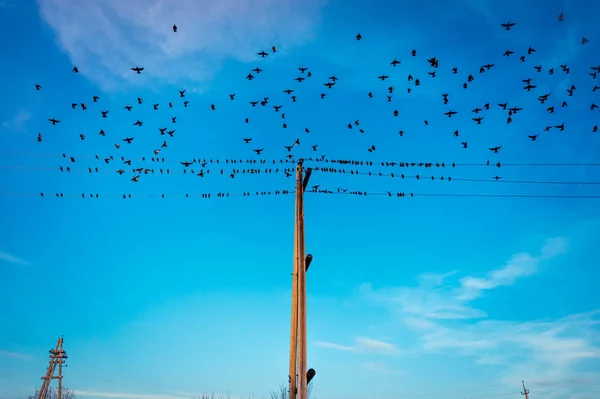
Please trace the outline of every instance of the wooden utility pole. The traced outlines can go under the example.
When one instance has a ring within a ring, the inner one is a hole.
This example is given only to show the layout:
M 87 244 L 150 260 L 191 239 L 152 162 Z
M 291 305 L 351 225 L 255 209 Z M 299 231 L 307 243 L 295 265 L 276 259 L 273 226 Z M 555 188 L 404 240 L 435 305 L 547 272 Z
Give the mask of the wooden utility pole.
M 525 399 L 529 399 L 528 394 L 529 396 L 529 390 L 525 388 L 525 385 L 523 380 L 522 382 L 523 388 L 523 392 L 520 393 L 525 396 Z
M 303 163 L 300 159 L 296 168 L 296 197 L 294 243 L 294 260 L 292 284 L 292 305 L 290 347 L 289 382 L 289 399 L 307 399 L 307 367 L 306 344 L 306 282 L 307 260 L 305 252 L 304 221 L 304 192 L 312 169 L 307 169 L 305 178 L 303 174 Z
M 292 279 L 291 329 L 290 336 L 290 350 L 289 373 L 289 382 L 288 399 L 296 399 L 297 389 L 297 354 L 298 320 L 298 266 L 299 262 L 298 245 L 298 231 L 299 207 L 298 209 L 299 198 L 302 194 L 301 190 L 299 190 L 298 181 L 301 180 L 301 173 L 303 172 L 297 170 L 296 181 L 296 190 L 294 232 L 294 255 Z
M 66 352 L 63 348 L 63 337 L 61 336 L 58 340 L 55 349 L 49 349 L 50 357 L 50 361 L 47 370 L 46 375 L 42 377 L 43 383 L 38 393 L 37 399 L 46 399 L 50 384 L 53 379 L 58 379 L 57 399 L 62 399 L 62 367 L 65 361 L 68 357 Z M 54 375 L 55 371 L 58 365 L 58 375 Z

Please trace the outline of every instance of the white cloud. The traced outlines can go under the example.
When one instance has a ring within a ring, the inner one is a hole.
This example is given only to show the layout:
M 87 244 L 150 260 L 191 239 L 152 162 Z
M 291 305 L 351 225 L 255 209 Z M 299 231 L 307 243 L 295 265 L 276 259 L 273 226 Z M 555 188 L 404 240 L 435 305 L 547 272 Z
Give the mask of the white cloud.
M 127 399 L 241 399 L 242 395 L 223 393 L 205 393 L 195 394 L 191 393 L 175 392 L 168 394 L 153 394 L 131 393 L 104 392 L 81 390 L 74 390 L 74 393 L 79 397 L 99 397 L 104 398 Z
M 367 284 L 360 288 L 362 294 L 387 306 L 395 312 L 403 323 L 418 336 L 418 351 L 440 354 L 472 357 L 477 364 L 499 367 L 503 370 L 499 375 L 503 382 L 512 383 L 525 378 L 545 387 L 544 396 L 548 398 L 556 398 L 567 391 L 548 388 L 546 383 L 586 378 L 591 375 L 579 368 L 587 361 L 600 359 L 600 309 L 551 320 L 541 320 L 525 321 L 484 319 L 475 321 L 466 319 L 487 317 L 486 313 L 471 307 L 469 303 L 491 289 L 514 284 L 519 279 L 538 273 L 542 263 L 567 252 L 567 239 L 561 237 L 547 240 L 537 256 L 527 253 L 514 254 L 505 265 L 489 272 L 483 277 L 466 276 L 448 284 L 447 278 L 454 273 L 443 275 L 428 274 L 420 276 L 418 287 L 406 287 L 381 289 L 377 290 Z
M 4 252 L 0 250 L 0 260 L 3 260 L 7 262 L 24 265 L 28 265 L 31 263 L 23 259 L 17 257 L 6 252 Z
M 172 84 L 201 86 L 211 80 L 226 58 L 231 58 L 244 62 L 259 60 L 256 51 L 269 50 L 273 44 L 277 46 L 280 53 L 291 47 L 299 45 L 312 38 L 313 27 L 317 23 L 320 10 L 326 0 L 308 0 L 300 2 L 295 0 L 216 0 L 131 0 L 127 1 L 113 0 L 38 0 L 42 17 L 56 33 L 58 42 L 82 74 L 99 84 L 104 90 L 116 89 L 124 84 L 148 84 L 148 78 L 156 78 Z M 129 68 L 136 65 L 146 68 L 141 75 L 134 74 Z M 174 33 L 171 28 L 174 23 L 179 27 L 178 32 Z
M 520 253 L 513 255 L 506 265 L 498 269 L 491 271 L 486 278 L 468 277 L 460 279 L 460 287 L 457 289 L 458 299 L 466 301 L 474 299 L 482 295 L 484 291 L 492 289 L 497 287 L 511 285 L 515 283 L 517 279 L 530 276 L 537 272 L 539 263 L 545 260 L 549 260 L 565 252 L 567 245 L 566 239 L 561 237 L 557 238 L 549 239 L 540 251 L 540 255 L 536 257 L 526 253 Z
M 349 346 L 323 341 L 318 341 L 314 343 L 315 346 L 345 351 L 354 351 L 364 353 L 369 353 L 392 354 L 399 353 L 399 349 L 393 344 L 378 340 L 373 339 L 366 337 L 355 337 L 355 346 Z
M 356 349 L 355 347 L 342 345 L 325 341 L 318 341 L 314 342 L 315 346 L 323 348 L 335 349 L 345 351 L 355 351 Z
M 363 369 L 380 374 L 382 373 L 389 374 L 402 375 L 406 375 L 406 371 L 392 368 L 387 364 L 380 362 L 365 362 L 361 364 Z
M 23 131 L 25 126 L 26 122 L 28 122 L 32 117 L 31 113 L 25 110 L 19 110 L 14 116 L 14 117 L 8 120 L 2 122 L 2 125 L 5 130 Z
M 382 301 L 400 310 L 404 314 L 415 315 L 422 319 L 470 319 L 486 317 L 487 313 L 482 310 L 473 308 L 469 302 L 481 296 L 485 291 L 502 286 L 513 285 L 517 279 L 527 277 L 536 273 L 541 262 L 549 260 L 565 252 L 567 247 L 567 240 L 562 237 L 547 239 L 538 256 L 527 253 L 519 253 L 512 256 L 506 264 L 499 268 L 491 271 L 484 277 L 467 276 L 460 279 L 458 286 L 453 287 L 443 284 L 448 278 L 456 273 L 455 271 L 444 274 L 424 274 L 419 277 L 419 286 L 415 287 L 386 288 L 375 290 L 368 284 L 363 285 L 360 292 L 374 299 Z
M 398 352 L 398 348 L 393 344 L 365 337 L 357 337 L 356 342 L 358 350 L 371 353 L 383 353 L 392 354 Z
M 7 357 L 11 358 L 24 360 L 28 360 L 34 358 L 30 355 L 15 352 L 0 350 L 0 357 Z

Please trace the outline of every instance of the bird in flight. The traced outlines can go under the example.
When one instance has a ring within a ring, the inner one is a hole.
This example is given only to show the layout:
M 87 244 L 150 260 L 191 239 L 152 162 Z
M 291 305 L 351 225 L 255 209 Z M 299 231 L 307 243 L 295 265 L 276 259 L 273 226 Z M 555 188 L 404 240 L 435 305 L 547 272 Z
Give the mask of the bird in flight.
M 513 22 L 511 23 L 512 22 L 508 22 L 506 23 L 499 24 L 503 27 L 508 31 L 509 30 L 517 24 Z
M 263 58 L 264 58 L 269 55 L 269 54 L 264 51 L 262 51 L 256 54 L 260 56 Z
M 174 24 L 172 27 L 173 32 L 177 32 L 178 31 L 178 27 Z
M 141 74 L 141 71 L 145 70 L 143 69 L 145 68 L 141 67 L 135 66 L 137 67 L 131 68 L 131 70 L 136 72 L 137 74 Z
M 60 123 L 60 120 L 56 120 L 55 118 L 51 118 L 47 120 L 50 120 L 48 121 L 52 123 L 52 125 L 57 125 L 55 124 Z
M 356 40 L 361 40 L 362 38 L 361 34 L 359 32 L 355 37 Z

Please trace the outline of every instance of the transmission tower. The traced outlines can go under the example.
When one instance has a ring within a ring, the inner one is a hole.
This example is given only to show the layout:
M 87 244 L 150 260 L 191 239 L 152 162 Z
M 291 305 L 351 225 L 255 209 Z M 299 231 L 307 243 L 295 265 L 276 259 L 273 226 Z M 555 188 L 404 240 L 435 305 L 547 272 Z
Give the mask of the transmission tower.
M 50 359 L 46 374 L 46 375 L 42 377 L 43 383 L 38 393 L 37 399 L 46 399 L 52 379 L 57 379 L 58 381 L 57 399 L 62 399 L 62 369 L 65 361 L 68 357 L 66 352 L 63 348 L 63 335 L 58 340 L 55 348 L 49 350 L 50 355 Z M 58 367 L 58 373 L 56 376 L 55 374 Z

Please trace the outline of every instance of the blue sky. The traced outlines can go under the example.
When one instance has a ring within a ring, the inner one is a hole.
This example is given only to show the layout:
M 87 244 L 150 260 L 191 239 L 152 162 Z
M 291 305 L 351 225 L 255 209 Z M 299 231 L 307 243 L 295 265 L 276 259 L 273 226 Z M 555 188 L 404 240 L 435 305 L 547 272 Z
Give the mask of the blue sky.
M 598 163 L 600 113 L 589 106 L 600 103 L 599 81 L 588 74 L 599 62 L 598 9 L 554 0 L 539 8 L 536 1 L 408 1 L 402 3 L 310 0 L 219 1 L 140 1 L 0 1 L 0 28 L 4 38 L 0 72 L 5 78 L 0 99 L 0 320 L 0 399 L 26 398 L 39 385 L 47 363 L 47 351 L 62 333 L 70 357 L 63 382 L 82 398 L 191 399 L 203 392 L 229 393 L 231 398 L 263 397 L 287 380 L 294 196 L 240 196 L 245 191 L 294 190 L 294 181 L 281 173 L 228 176 L 232 165 L 208 166 L 212 173 L 203 178 L 182 172 L 180 161 L 195 159 L 258 159 L 251 149 L 264 148 L 262 159 L 283 160 L 297 137 L 302 143 L 291 151 L 297 157 L 476 164 L 501 162 L 505 167 L 463 167 L 420 170 L 357 167 L 361 172 L 422 174 L 422 180 L 313 172 L 310 183 L 332 191 L 414 192 L 414 198 L 306 194 L 306 248 L 315 257 L 308 275 L 308 366 L 316 369 L 314 393 L 318 399 L 428 397 L 463 399 L 518 396 L 524 379 L 533 397 L 581 399 L 598 397 L 600 364 L 600 296 L 597 291 L 600 230 L 600 214 L 596 199 L 460 197 L 426 197 L 418 193 L 556 196 L 600 196 L 598 185 L 480 182 L 498 174 L 506 181 L 563 182 L 600 182 L 598 167 L 516 167 L 510 163 Z M 133 159 L 132 166 L 156 169 L 134 184 L 119 158 Z M 522 108 L 509 125 L 499 102 Z M 475 124 L 471 110 L 490 102 L 481 125 Z M 163 164 L 148 161 L 166 139 Z M 294 81 L 303 65 L 314 75 L 301 83 Z M 255 53 L 275 45 L 278 52 L 262 59 Z M 158 127 L 177 128 L 174 137 L 160 136 Z M 340 79 L 331 91 L 322 85 L 333 74 Z M 244 78 L 256 66 L 264 70 L 251 82 Z M 254 108 L 248 103 L 267 96 L 270 104 Z M 427 58 L 440 60 L 434 79 Z M 538 87 L 529 92 L 521 88 L 528 77 Z M 542 131 L 545 126 L 563 124 L 566 131 Z M 509 32 L 498 25 L 508 21 L 518 22 Z M 137 64 L 146 68 L 140 76 L 128 70 Z M 387 86 L 396 88 L 391 103 L 386 100 Z M 71 102 L 88 104 L 87 110 L 71 109 Z M 421 80 L 419 88 L 407 80 L 408 73 Z M 541 105 L 536 97 L 550 92 L 548 103 Z M 496 65 L 481 75 L 479 67 L 489 62 Z M 465 90 L 461 86 L 471 72 L 475 78 Z M 430 181 L 432 173 L 455 181 Z M 281 91 L 294 88 L 297 102 Z M 99 199 L 81 199 L 81 194 L 99 194 Z M 519 61 L 530 45 L 536 52 Z M 230 198 L 214 198 L 217 192 L 231 193 Z M 451 118 L 443 115 L 448 109 L 460 112 Z M 49 124 L 48 117 L 62 120 L 56 127 Z M 497 155 L 487 148 L 503 145 Z M 284 105 L 278 115 L 270 105 Z M 345 127 L 358 118 L 361 126 Z M 130 146 L 121 139 L 136 137 Z M 565 90 L 577 86 L 571 98 Z M 441 93 L 450 94 L 444 106 Z M 526 136 L 540 134 L 534 143 Z

